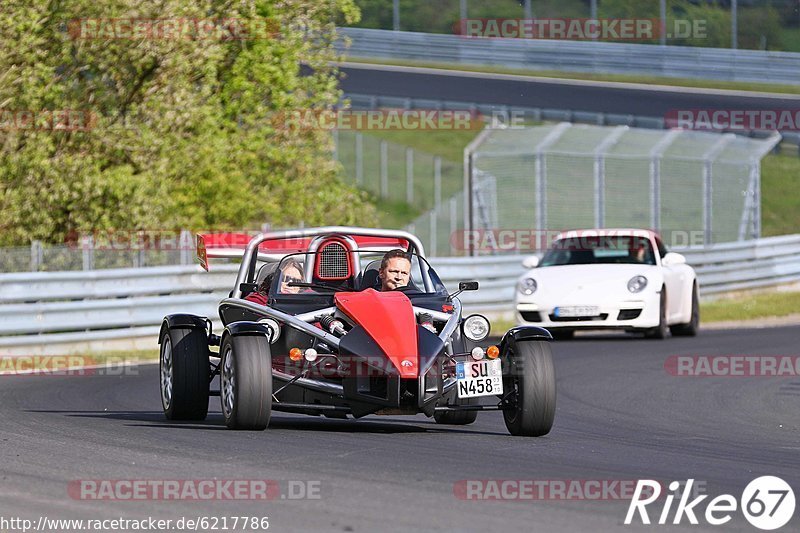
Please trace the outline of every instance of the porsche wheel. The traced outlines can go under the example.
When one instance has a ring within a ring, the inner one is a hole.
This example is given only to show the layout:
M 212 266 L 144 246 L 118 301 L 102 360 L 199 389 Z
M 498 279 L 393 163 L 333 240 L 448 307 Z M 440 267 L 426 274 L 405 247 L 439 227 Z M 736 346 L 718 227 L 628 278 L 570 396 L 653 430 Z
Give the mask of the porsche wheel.
M 653 328 L 646 332 L 645 337 L 653 339 L 665 339 L 669 329 L 667 323 L 667 296 L 665 288 L 662 287 L 659 302 L 659 324 L 657 327 Z
M 271 414 L 272 396 L 272 381 L 271 352 L 269 342 L 265 337 L 256 335 L 236 336 L 227 335 L 221 347 L 220 392 L 221 406 L 226 425 L 231 429 L 254 430 L 264 430 L 268 426 Z
M 208 345 L 204 330 L 185 328 L 164 328 L 161 335 L 159 364 L 161 397 L 163 410 L 168 420 L 204 420 L 208 412 L 210 371 Z
M 694 283 L 692 293 L 692 303 L 690 320 L 688 323 L 675 325 L 669 328 L 673 336 L 696 336 L 699 328 L 699 301 L 697 285 L 698 284 Z
M 509 366 L 504 377 L 504 393 L 508 396 L 508 400 L 514 407 L 503 410 L 504 421 L 509 432 L 516 436 L 544 436 L 552 429 L 556 404 L 556 380 L 550 345 L 547 341 L 510 341 L 504 361 Z

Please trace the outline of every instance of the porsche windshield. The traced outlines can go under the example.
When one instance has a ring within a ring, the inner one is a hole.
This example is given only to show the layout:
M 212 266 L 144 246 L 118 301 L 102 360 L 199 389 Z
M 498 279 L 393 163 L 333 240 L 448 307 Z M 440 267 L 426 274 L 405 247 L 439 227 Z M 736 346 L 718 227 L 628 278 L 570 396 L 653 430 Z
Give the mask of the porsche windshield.
M 550 247 L 540 263 L 540 267 L 567 265 L 603 264 L 637 264 L 656 265 L 655 256 L 649 239 L 645 237 L 625 236 L 594 236 L 590 237 L 573 237 L 557 240 Z
M 255 280 L 262 292 L 268 289 L 271 295 L 281 297 L 292 295 L 329 295 L 337 291 L 358 291 L 370 288 L 380 291 L 382 287 L 380 270 L 383 255 L 390 250 L 348 252 L 339 248 L 334 254 L 328 250 L 320 252 L 297 253 L 285 256 L 278 262 L 259 262 Z M 426 260 L 415 254 L 406 254 L 410 261 L 410 266 L 407 285 L 398 289 L 406 292 L 440 294 L 446 294 L 446 289 Z M 432 290 L 426 290 L 423 273 L 430 277 L 432 284 Z

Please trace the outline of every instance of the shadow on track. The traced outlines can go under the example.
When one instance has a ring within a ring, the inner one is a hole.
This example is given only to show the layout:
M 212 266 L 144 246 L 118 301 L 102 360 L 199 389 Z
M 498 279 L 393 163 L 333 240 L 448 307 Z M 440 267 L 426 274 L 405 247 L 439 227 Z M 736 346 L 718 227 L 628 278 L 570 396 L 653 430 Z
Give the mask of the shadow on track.
M 305 417 L 293 417 L 278 415 L 271 418 L 268 430 L 288 430 L 297 431 L 386 434 L 419 433 L 450 433 L 484 435 L 506 435 L 501 432 L 468 429 L 463 427 L 439 425 L 432 420 L 386 421 L 364 420 L 343 420 Z M 68 417 L 89 418 L 135 422 L 125 426 L 171 429 L 215 430 L 226 430 L 221 413 L 210 413 L 205 421 L 167 421 L 162 411 L 86 411 L 64 410 L 26 410 L 33 413 L 61 414 Z

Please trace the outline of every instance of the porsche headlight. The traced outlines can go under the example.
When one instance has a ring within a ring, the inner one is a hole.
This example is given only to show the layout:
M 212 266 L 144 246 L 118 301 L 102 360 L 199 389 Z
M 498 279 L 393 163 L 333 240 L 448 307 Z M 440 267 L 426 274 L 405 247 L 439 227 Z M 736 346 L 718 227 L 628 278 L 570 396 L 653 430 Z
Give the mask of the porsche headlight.
M 537 290 L 538 286 L 536 280 L 532 278 L 523 278 L 518 284 L 518 291 L 524 295 L 531 295 Z
M 638 293 L 645 289 L 648 282 L 646 276 L 637 275 L 630 279 L 627 284 L 628 290 L 632 293 Z
M 471 315 L 464 320 L 463 327 L 464 335 L 469 339 L 476 342 L 484 339 L 490 334 L 490 323 L 483 315 Z

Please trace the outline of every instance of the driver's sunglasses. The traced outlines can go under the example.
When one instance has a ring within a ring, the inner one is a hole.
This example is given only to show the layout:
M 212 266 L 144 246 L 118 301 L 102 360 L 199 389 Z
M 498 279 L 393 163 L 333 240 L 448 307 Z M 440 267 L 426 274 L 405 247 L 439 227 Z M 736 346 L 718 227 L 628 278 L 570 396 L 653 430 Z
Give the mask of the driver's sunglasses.
M 283 283 L 288 284 L 288 283 L 303 282 L 302 278 L 300 278 L 289 276 L 287 276 L 283 278 Z

